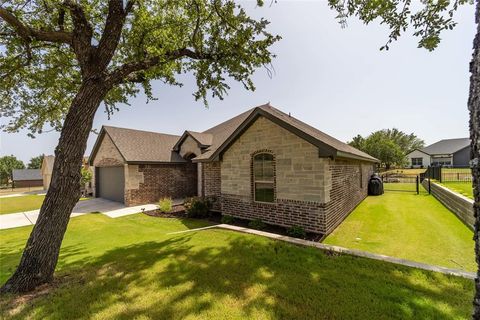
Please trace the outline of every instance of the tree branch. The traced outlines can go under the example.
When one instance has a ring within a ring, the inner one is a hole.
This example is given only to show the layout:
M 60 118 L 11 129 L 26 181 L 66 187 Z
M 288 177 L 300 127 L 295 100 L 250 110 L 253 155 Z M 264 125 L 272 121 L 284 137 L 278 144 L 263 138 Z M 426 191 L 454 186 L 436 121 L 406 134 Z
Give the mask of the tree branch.
M 34 39 L 40 41 L 52 42 L 57 43 L 63 43 L 70 44 L 72 41 L 72 34 L 67 32 L 61 31 L 50 31 L 38 30 L 26 25 L 19 20 L 14 14 L 4 8 L 0 6 L 0 17 L 8 24 L 15 29 L 15 31 L 24 41 L 29 42 Z
M 138 75 L 133 75 L 131 80 L 128 77 L 136 72 L 146 70 L 157 65 L 161 63 L 175 60 L 184 57 L 188 57 L 196 60 L 200 60 L 215 59 L 212 55 L 208 54 L 200 53 L 187 48 L 183 48 L 170 52 L 169 52 L 162 56 L 148 57 L 141 61 L 135 62 L 127 63 L 117 68 L 110 73 L 107 78 L 107 82 L 112 86 L 123 82 L 126 80 L 128 81 L 139 82 Z

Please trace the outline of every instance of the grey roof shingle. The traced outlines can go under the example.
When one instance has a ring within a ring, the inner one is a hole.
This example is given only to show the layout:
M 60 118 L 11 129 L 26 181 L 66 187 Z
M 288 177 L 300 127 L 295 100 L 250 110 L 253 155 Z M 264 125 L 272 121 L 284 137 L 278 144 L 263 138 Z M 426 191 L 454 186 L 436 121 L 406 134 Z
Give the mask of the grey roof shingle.
M 336 150 L 345 153 L 347 157 L 350 156 L 357 157 L 375 162 L 379 160 L 349 145 L 334 138 L 311 126 L 275 108 L 268 104 L 266 104 L 251 109 L 223 123 L 203 132 L 213 134 L 213 142 L 210 148 L 207 149 L 208 151 L 193 159 L 199 161 L 210 159 L 215 153 L 240 126 L 251 115 L 256 111 L 261 110 L 284 122 L 316 140 L 323 143 Z
M 180 137 L 181 136 L 152 132 L 108 126 L 103 126 L 103 130 L 108 134 L 124 158 L 126 162 L 186 162 L 178 153 L 172 151 L 173 147 Z
M 40 169 L 15 169 L 12 171 L 13 181 L 39 180 L 43 180 Z
M 419 150 L 430 155 L 441 154 L 452 154 L 456 152 L 469 146 L 470 144 L 470 138 L 459 138 L 455 139 L 447 139 L 441 140 L 424 148 Z

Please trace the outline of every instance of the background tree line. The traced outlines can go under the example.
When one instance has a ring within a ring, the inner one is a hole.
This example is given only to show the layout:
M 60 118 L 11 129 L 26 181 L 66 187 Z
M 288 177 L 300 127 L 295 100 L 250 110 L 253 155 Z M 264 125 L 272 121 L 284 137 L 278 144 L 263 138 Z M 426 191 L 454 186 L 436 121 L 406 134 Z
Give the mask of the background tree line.
M 363 151 L 380 160 L 381 166 L 388 170 L 393 166 L 403 167 L 407 165 L 406 155 L 416 149 L 423 148 L 425 144 L 423 140 L 419 138 L 413 133 L 407 134 L 395 128 L 391 129 L 385 129 L 374 132 L 364 138 L 360 135 L 355 136 L 348 144 L 362 151 Z

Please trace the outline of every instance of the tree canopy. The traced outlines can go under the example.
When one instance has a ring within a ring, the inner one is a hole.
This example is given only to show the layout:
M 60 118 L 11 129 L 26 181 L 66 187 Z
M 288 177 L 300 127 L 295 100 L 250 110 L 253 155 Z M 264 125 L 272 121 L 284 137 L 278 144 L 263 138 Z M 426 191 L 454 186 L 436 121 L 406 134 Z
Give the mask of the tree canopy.
M 27 167 L 30 169 L 39 169 L 41 168 L 44 156 L 44 154 L 41 154 L 41 155 L 34 157 L 31 158 L 29 162 Z
M 366 137 L 359 135 L 353 138 L 349 144 L 354 147 L 367 153 L 375 157 L 380 160 L 382 165 L 389 168 L 393 165 L 402 166 L 406 164 L 406 155 L 413 150 L 423 148 L 425 142 L 412 133 L 411 134 L 407 134 L 395 128 L 376 131 Z
M 25 167 L 24 163 L 23 162 L 12 155 L 8 156 L 6 156 L 0 157 L 0 179 L 2 183 L 6 183 L 9 181 L 7 180 L 12 180 L 12 171 L 15 169 L 24 169 Z
M 215 0 L 161 0 L 59 1 L 48 0 L 38 1 L 26 1 L 12 0 L 0 5 L 0 116 L 10 119 L 1 129 L 12 132 L 26 127 L 31 134 L 41 133 L 46 125 L 59 130 L 73 100 L 84 80 L 102 76 L 108 91 L 103 101 L 108 115 L 118 109 L 117 103 L 127 103 L 129 97 L 135 96 L 142 88 L 149 99 L 155 98 L 151 88 L 151 80 L 159 80 L 169 85 L 181 85 L 176 76 L 185 73 L 192 73 L 196 79 L 197 89 L 193 96 L 207 104 L 207 96 L 223 98 L 229 89 L 228 78 L 241 82 L 248 91 L 255 88 L 250 76 L 257 67 L 268 67 L 274 55 L 269 51 L 269 47 L 281 38 L 268 32 L 266 28 L 269 22 L 264 19 L 257 20 L 250 18 L 242 7 L 233 1 Z

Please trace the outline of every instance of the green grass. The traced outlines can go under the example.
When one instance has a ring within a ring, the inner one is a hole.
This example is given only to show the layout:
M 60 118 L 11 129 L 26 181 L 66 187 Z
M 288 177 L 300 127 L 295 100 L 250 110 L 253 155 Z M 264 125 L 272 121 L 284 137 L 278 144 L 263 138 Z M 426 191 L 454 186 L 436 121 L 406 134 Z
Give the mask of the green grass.
M 399 174 L 416 176 L 426 171 L 426 168 L 413 168 L 415 169 L 410 168 L 407 168 L 403 169 L 394 169 L 382 172 L 380 173 L 383 174 Z
M 254 319 L 464 319 L 471 315 L 474 281 L 347 255 L 331 255 L 317 249 L 297 246 L 256 236 L 215 229 L 172 235 L 166 233 L 206 225 L 202 221 L 155 218 L 139 215 L 113 219 L 100 215 L 87 215 L 71 219 L 62 247 L 57 274 L 57 285 L 47 293 L 30 301 L 3 296 L 0 303 L 0 318 L 31 319 Z M 31 227 L 0 231 L 0 280 L 4 281 L 14 270 Z
M 446 181 L 448 182 L 443 182 L 440 184 L 448 188 L 453 191 L 461 194 L 471 199 L 474 199 L 473 194 L 473 189 L 472 182 L 450 182 Z
M 0 198 L 0 214 L 6 214 L 20 212 L 29 211 L 39 209 L 44 201 L 45 195 L 27 195 L 24 196 Z
M 24 212 L 33 210 L 40 209 L 41 206 L 45 198 L 45 195 L 24 195 L 26 196 L 8 197 L 4 198 L 0 198 L 0 215 L 13 213 Z M 80 201 L 87 200 L 89 198 L 81 198 Z
M 367 197 L 334 232 L 325 239 L 325 243 L 387 255 L 435 265 L 471 271 L 476 271 L 474 252 L 473 232 L 467 227 L 451 212 L 432 196 L 427 194 L 420 186 L 420 195 L 410 192 L 401 192 L 387 191 L 384 195 Z

